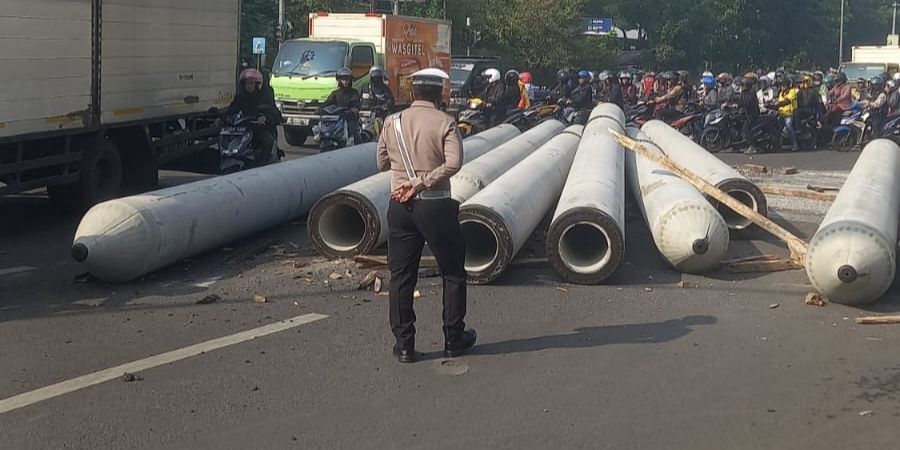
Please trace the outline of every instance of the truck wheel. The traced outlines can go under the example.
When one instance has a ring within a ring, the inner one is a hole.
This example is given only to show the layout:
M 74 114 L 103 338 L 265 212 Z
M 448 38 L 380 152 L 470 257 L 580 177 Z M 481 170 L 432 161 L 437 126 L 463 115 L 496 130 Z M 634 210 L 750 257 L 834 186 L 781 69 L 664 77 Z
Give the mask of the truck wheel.
M 48 193 L 52 202 L 65 209 L 76 211 L 83 211 L 98 203 L 115 197 L 119 194 L 122 183 L 122 163 L 118 148 L 113 142 L 104 140 L 100 147 L 86 149 L 80 167 L 80 178 L 78 182 L 67 185 L 61 185 L 48 187 Z
M 302 127 L 289 127 L 285 126 L 284 129 L 285 135 L 285 139 L 289 145 L 294 146 L 300 146 L 304 145 L 307 139 L 310 135 L 310 131 L 306 128 Z

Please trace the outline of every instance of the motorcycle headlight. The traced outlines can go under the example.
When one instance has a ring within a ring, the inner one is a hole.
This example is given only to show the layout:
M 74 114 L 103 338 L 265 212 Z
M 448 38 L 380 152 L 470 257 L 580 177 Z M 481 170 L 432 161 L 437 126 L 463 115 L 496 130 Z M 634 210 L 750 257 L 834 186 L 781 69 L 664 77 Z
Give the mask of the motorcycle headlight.
M 471 109 L 477 109 L 481 106 L 481 102 L 473 100 L 468 102 L 468 108 Z

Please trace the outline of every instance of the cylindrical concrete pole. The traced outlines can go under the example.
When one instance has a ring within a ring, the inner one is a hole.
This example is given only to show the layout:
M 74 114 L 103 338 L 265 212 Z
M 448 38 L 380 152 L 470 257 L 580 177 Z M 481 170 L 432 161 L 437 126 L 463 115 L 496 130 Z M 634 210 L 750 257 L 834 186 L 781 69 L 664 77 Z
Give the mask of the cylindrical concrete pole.
M 878 139 L 868 144 L 862 152 L 838 195 L 809 244 L 806 260 L 807 274 L 814 287 L 830 301 L 847 304 L 864 304 L 877 300 L 891 285 L 895 276 L 898 217 L 900 210 L 900 147 L 890 140 Z
M 349 257 L 370 252 L 385 243 L 388 235 L 387 214 L 390 199 L 391 179 L 391 172 L 383 172 L 343 187 L 321 198 L 312 208 L 309 215 L 307 228 L 310 239 L 321 254 L 334 258 Z M 502 124 L 464 140 L 464 161 L 469 162 L 506 143 L 512 143 L 521 132 L 514 126 L 509 124 Z
M 764 193 L 753 183 L 744 177 L 727 164 L 667 124 L 661 121 L 653 120 L 644 124 L 641 129 L 651 140 L 647 143 L 654 144 L 659 148 L 675 163 L 690 170 L 701 178 L 763 215 L 767 215 L 767 202 Z M 726 206 L 713 201 L 713 204 L 731 229 L 741 230 L 751 226 L 752 222 L 736 213 Z
M 564 126 L 559 120 L 551 119 L 539 124 L 515 139 L 499 147 L 494 151 L 465 166 L 451 178 L 451 196 L 462 204 L 501 175 L 563 130 Z
M 478 284 L 488 283 L 500 276 L 559 197 L 574 158 L 583 128 L 580 124 L 569 127 L 505 173 L 462 205 L 460 209 L 460 221 L 466 244 L 466 268 L 469 281 Z M 531 185 L 527 190 L 522 187 Z
M 376 144 L 368 143 L 332 152 L 312 156 L 101 203 L 90 209 L 82 219 L 75 235 L 72 251 L 73 257 L 84 265 L 92 275 L 109 282 L 128 281 L 175 262 L 280 224 L 306 213 L 316 200 L 337 188 L 377 172 L 375 160 Z
M 668 263 L 681 272 L 699 273 L 715 268 L 725 256 L 729 242 L 729 233 L 727 225 L 722 217 L 703 196 L 691 184 L 669 171 L 646 159 L 639 157 L 633 152 L 626 152 L 626 174 L 636 204 L 640 207 L 657 248 Z M 629 127 L 628 134 L 634 140 L 647 141 L 646 135 L 638 129 Z
M 548 259 L 551 266 L 566 281 L 579 284 L 598 284 L 614 273 L 624 255 L 624 192 L 625 188 L 624 165 L 624 150 L 613 138 L 607 130 L 624 131 L 625 120 L 623 111 L 613 104 L 604 103 L 598 106 L 591 112 L 551 223 L 546 242 Z

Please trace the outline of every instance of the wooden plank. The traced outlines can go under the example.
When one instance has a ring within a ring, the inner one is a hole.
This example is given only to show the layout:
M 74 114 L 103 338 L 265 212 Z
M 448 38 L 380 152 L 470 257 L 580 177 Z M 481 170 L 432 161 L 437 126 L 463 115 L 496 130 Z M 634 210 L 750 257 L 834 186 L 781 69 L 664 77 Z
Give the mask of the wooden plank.
M 636 141 L 625 135 L 610 128 L 609 133 L 624 147 L 676 174 L 690 183 L 705 194 L 724 204 L 740 215 L 744 217 L 784 242 L 790 251 L 791 259 L 802 265 L 805 260 L 808 244 L 774 222 L 745 205 L 692 172 L 678 165 L 664 155 L 648 149 L 641 143 Z
M 804 269 L 803 265 L 789 259 L 776 259 L 778 260 L 758 261 L 751 261 L 735 263 L 728 266 L 729 273 L 749 273 L 772 272 Z
M 721 263 L 724 265 L 728 265 L 738 263 L 753 261 L 769 261 L 779 259 L 781 258 L 776 255 L 754 255 L 752 256 L 744 257 L 727 260 L 723 260 Z
M 793 189 L 778 186 L 768 185 L 760 185 L 760 189 L 767 195 L 771 195 L 791 197 L 802 198 L 811 200 L 826 201 L 833 202 L 836 198 L 837 194 L 828 192 L 819 192 L 811 190 Z
M 889 315 L 885 316 L 869 316 L 859 317 L 855 319 L 858 324 L 866 324 L 868 325 L 872 324 L 876 325 L 887 324 L 900 324 L 900 315 Z

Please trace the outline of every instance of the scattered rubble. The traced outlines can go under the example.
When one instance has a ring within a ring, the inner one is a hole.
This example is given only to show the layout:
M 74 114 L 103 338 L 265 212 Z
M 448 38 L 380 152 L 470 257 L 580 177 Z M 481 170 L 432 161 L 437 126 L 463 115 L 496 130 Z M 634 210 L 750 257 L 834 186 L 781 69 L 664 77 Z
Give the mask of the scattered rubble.
M 826 303 L 819 293 L 813 292 L 809 292 L 806 296 L 805 300 L 805 304 L 811 306 L 817 306 L 821 307 L 826 305 Z
M 140 375 L 127 372 L 125 372 L 122 377 L 122 381 L 125 382 L 129 382 L 142 381 L 143 377 Z
M 256 294 L 255 294 L 253 299 L 254 303 L 260 304 L 267 303 L 268 301 L 267 297 L 264 295 L 258 293 Z
M 214 294 L 209 294 L 196 302 L 196 304 L 201 305 L 213 304 L 214 303 L 221 299 L 218 295 Z

